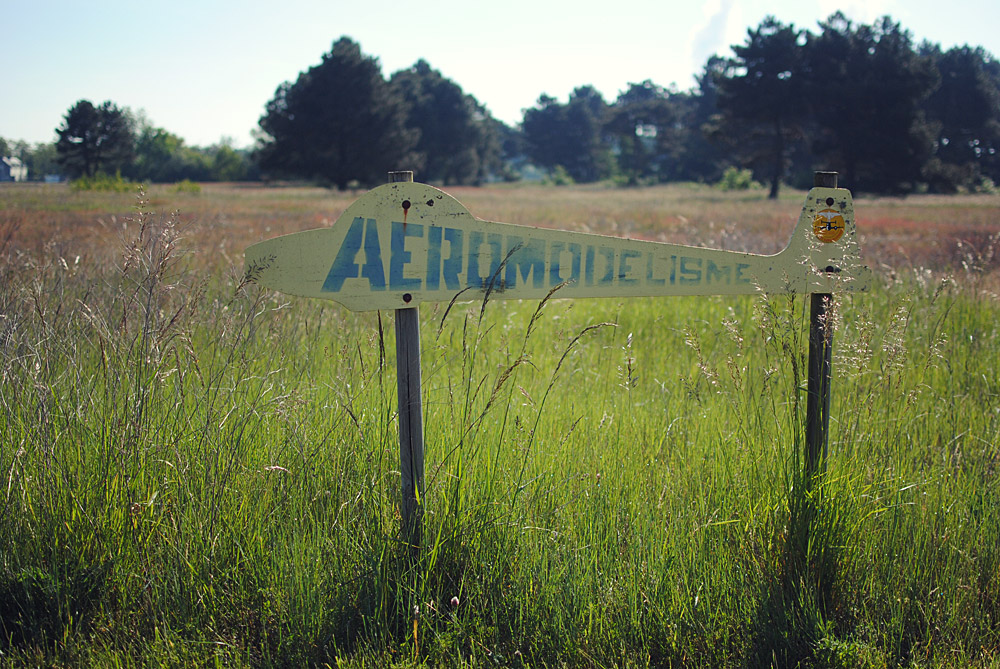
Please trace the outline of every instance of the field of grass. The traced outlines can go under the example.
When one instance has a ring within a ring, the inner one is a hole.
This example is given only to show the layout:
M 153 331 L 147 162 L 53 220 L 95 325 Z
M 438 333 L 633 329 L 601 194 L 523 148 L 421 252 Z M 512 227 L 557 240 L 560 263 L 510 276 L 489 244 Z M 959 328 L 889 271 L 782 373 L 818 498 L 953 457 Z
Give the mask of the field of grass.
M 415 555 L 399 541 L 399 482 L 392 314 L 352 314 L 335 305 L 265 292 L 242 281 L 242 249 L 261 239 L 331 223 L 356 196 L 317 189 L 205 186 L 199 195 L 157 186 L 144 196 L 79 192 L 60 186 L 2 186 L 0 202 L 0 666 L 668 666 L 939 667 L 1000 665 L 1000 197 L 856 199 L 861 248 L 879 277 L 872 292 L 837 299 L 830 456 L 825 477 L 802 479 L 808 301 L 783 297 L 495 302 L 421 307 L 426 477 L 423 548 Z M 502 186 L 451 190 L 479 218 L 768 253 L 782 248 L 798 214 L 803 193 L 787 193 L 779 202 L 688 185 L 631 190 Z

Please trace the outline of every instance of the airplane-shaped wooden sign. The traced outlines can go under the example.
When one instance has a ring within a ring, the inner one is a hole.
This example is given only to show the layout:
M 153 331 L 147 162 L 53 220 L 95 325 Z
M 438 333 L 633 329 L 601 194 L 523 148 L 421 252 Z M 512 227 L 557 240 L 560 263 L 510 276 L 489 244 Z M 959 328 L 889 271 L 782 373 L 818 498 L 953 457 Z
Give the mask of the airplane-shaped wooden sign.
M 483 221 L 474 217 L 458 200 L 438 189 L 421 183 L 399 182 L 377 187 L 356 200 L 331 227 L 285 235 L 255 244 L 245 251 L 248 278 L 265 287 L 293 295 L 333 300 L 354 311 L 409 308 L 424 302 L 482 299 L 539 299 L 558 286 L 557 298 L 778 293 L 826 293 L 867 289 L 872 272 L 861 264 L 851 194 L 845 189 L 818 187 L 810 189 L 788 246 L 776 255 L 763 255 Z

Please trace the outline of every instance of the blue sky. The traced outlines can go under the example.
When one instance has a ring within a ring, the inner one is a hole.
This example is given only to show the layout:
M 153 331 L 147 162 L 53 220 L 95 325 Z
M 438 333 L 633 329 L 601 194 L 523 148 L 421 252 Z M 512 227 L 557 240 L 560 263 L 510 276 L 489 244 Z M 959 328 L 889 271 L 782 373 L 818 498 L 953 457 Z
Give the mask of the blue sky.
M 150 122 L 184 138 L 189 145 L 207 146 L 228 137 L 238 146 L 249 146 L 259 118 L 278 85 L 320 61 L 339 37 L 347 35 L 359 43 L 364 53 L 378 57 L 386 77 L 422 58 L 484 104 L 494 116 L 513 125 L 543 92 L 562 100 L 578 85 L 593 84 L 610 103 L 629 83 L 647 80 L 688 90 L 710 54 L 727 55 L 767 14 L 809 30 L 839 8 L 855 21 L 869 23 L 886 13 L 910 30 L 916 43 L 926 39 L 946 47 L 964 44 L 981 46 L 1000 58 L 1000 3 L 995 0 L 851 0 L 839 3 L 817 0 L 711 0 L 680 3 L 661 0 L 621 0 L 589 4 L 542 0 L 465 1 L 327 0 L 146 0 L 139 2 L 120 0 L 0 0 L 0 26 L 5 57 L 0 69 L 0 137 L 31 142 L 52 141 L 67 109 L 80 99 L 111 102 L 144 112 Z

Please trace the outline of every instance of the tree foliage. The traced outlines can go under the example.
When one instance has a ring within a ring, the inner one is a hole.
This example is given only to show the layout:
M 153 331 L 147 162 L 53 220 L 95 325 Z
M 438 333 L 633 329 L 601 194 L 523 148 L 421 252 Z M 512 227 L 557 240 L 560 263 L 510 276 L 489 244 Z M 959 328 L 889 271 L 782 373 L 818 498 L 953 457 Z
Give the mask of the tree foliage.
M 909 32 L 888 16 L 868 25 L 854 23 L 838 12 L 819 24 L 819 32 L 798 31 L 769 17 L 749 32 L 746 43 L 733 47 L 734 58 L 712 58 L 705 70 L 717 93 L 716 113 L 702 129 L 737 164 L 753 167 L 757 177 L 771 182 L 771 195 L 776 195 L 780 179 L 804 185 L 799 175 L 817 169 L 831 169 L 842 173 L 843 182 L 860 191 L 903 194 L 925 188 L 945 192 L 989 186 L 1000 168 L 1000 67 L 984 50 L 965 47 L 944 52 L 930 44 L 915 49 Z
M 28 169 L 29 180 L 43 180 L 49 175 L 58 175 L 60 166 L 58 159 L 59 155 L 54 142 L 37 143 L 26 152 L 26 156 L 23 160 Z
M 386 172 L 413 164 L 415 157 L 413 152 L 420 134 L 406 125 L 407 113 L 405 102 L 382 77 L 380 64 L 376 58 L 364 55 L 357 44 L 345 36 L 336 42 L 319 64 L 300 74 L 295 82 L 286 82 L 280 85 L 260 120 L 260 126 L 265 134 L 258 148 L 257 155 L 261 168 L 271 174 L 321 180 L 345 189 L 353 180 L 369 186 L 385 181 Z
M 132 121 L 128 113 L 108 100 L 96 108 L 89 100 L 79 100 L 66 114 L 63 122 L 57 130 L 58 138 L 56 145 L 60 163 L 70 176 L 93 176 L 99 172 L 113 173 L 127 167 L 133 156 L 134 142 Z
M 781 181 L 785 175 L 791 143 L 802 140 L 806 106 L 806 77 L 804 71 L 804 56 L 801 42 L 803 33 L 792 25 L 785 25 L 768 15 L 756 29 L 750 29 L 745 44 L 733 46 L 735 57 L 722 62 L 716 74 L 719 91 L 717 104 L 720 114 L 718 121 L 719 137 L 727 140 L 730 150 L 739 157 L 740 162 L 754 166 L 766 175 L 770 184 L 769 198 L 777 198 Z
M 854 189 L 887 193 L 904 193 L 914 191 L 921 180 L 922 169 L 933 149 L 933 136 L 922 106 L 939 82 L 933 61 L 915 50 L 909 33 L 887 16 L 870 25 L 855 25 L 839 12 L 820 24 L 821 31 L 806 42 L 806 57 L 810 72 L 809 95 L 812 105 L 812 116 L 819 128 L 812 149 Z
M 608 106 L 599 92 L 591 86 L 580 86 L 572 92 L 566 105 L 547 95 L 541 96 L 536 107 L 526 110 L 524 114 L 523 128 L 528 154 L 538 164 L 551 169 L 562 167 L 574 181 L 590 182 L 605 178 L 612 174 L 614 165 L 610 149 L 604 133 Z
M 185 141 L 178 136 L 163 129 L 143 123 L 136 140 L 136 160 L 132 172 L 135 177 L 154 182 L 170 182 L 189 177 L 190 164 L 182 156 Z
M 76 176 L 121 170 L 124 176 L 145 182 L 235 180 L 258 177 L 305 179 L 344 187 L 383 183 L 387 170 L 412 168 L 423 182 L 469 184 L 548 173 L 550 181 L 564 183 L 611 179 L 624 185 L 686 180 L 717 183 L 723 175 L 751 167 L 754 180 L 770 184 L 770 196 L 777 197 L 781 183 L 807 188 L 816 169 L 838 170 L 848 188 L 876 193 L 945 192 L 992 190 L 1000 180 L 1000 63 L 982 48 L 965 46 L 944 50 L 930 42 L 915 47 L 908 31 L 888 16 L 868 24 L 854 23 L 838 11 L 810 32 L 767 17 L 726 55 L 709 58 L 694 88 L 682 92 L 647 80 L 629 84 L 610 105 L 592 85 L 576 87 L 565 103 L 545 94 L 523 114 L 520 126 L 506 126 L 459 86 L 423 60 L 384 79 L 378 59 L 367 55 L 347 36 L 336 41 L 321 62 L 280 85 L 261 116 L 257 147 L 252 155 L 225 142 L 208 148 L 189 147 L 180 137 L 106 101 L 99 108 L 82 99 L 67 112 L 56 144 L 36 146 L 0 140 L 0 152 L 19 156 L 35 179 L 54 172 L 51 157 L 57 154 L 64 173 Z
M 143 182 L 174 183 L 182 181 L 237 181 L 247 179 L 252 173 L 248 152 L 235 150 L 228 141 L 224 140 L 219 144 L 205 148 L 187 146 L 181 137 L 151 123 L 141 115 L 138 121 L 139 128 L 136 137 L 135 160 L 125 173 L 132 178 Z
M 985 180 L 1000 182 L 1000 64 L 981 48 L 956 47 L 944 52 L 935 45 L 925 45 L 921 50 L 933 60 L 940 76 L 940 84 L 926 101 L 925 108 L 934 133 L 934 155 L 925 168 L 924 175 L 933 190 L 944 192 L 954 192 L 961 188 L 979 185 Z
M 261 119 L 262 136 L 255 156 L 267 174 L 325 181 L 340 186 L 382 183 L 385 171 L 398 167 L 415 169 L 422 180 L 450 184 L 480 183 L 493 178 L 514 179 L 520 169 L 543 168 L 558 181 L 590 182 L 610 178 L 629 184 L 684 180 L 717 182 L 729 167 L 752 168 L 754 179 L 769 183 L 771 197 L 776 197 L 783 182 L 807 187 L 814 169 L 834 169 L 854 190 L 901 194 L 920 189 L 948 191 L 986 187 L 1000 179 L 1000 66 L 984 50 L 965 47 L 944 52 L 930 44 L 915 49 L 909 33 L 887 16 L 870 25 L 855 24 L 838 12 L 809 32 L 767 16 L 728 57 L 712 56 L 691 91 L 664 88 L 649 80 L 631 84 L 609 105 L 592 85 L 578 86 L 564 103 L 544 93 L 523 115 L 520 127 L 509 127 L 490 117 L 488 110 L 423 60 L 385 80 L 375 59 L 346 37 L 337 41 L 321 63 L 280 86 Z M 215 163 L 234 157 L 222 151 Z
M 717 72 L 725 67 L 725 59 L 714 55 L 709 59 L 700 75 L 696 77 L 697 87 L 688 93 L 673 94 L 672 97 L 681 112 L 678 129 L 680 149 L 678 164 L 669 174 L 663 175 L 662 180 L 686 180 L 713 183 L 719 180 L 727 167 L 732 166 L 731 143 L 718 141 L 716 133 L 718 119 L 717 104 L 719 93 Z
M 407 111 L 406 126 L 419 132 L 419 138 L 415 147 L 416 157 L 412 167 L 420 172 L 422 181 L 449 184 L 481 183 L 492 173 L 499 171 L 500 143 L 495 124 L 487 112 L 472 96 L 466 95 L 458 85 L 435 70 L 425 60 L 420 60 L 410 68 L 396 72 L 390 79 L 391 89 L 405 101 Z
M 609 109 L 605 131 L 612 139 L 617 162 L 617 169 L 627 184 L 633 185 L 646 181 L 663 180 L 677 169 L 682 149 L 684 111 L 677 94 L 657 85 L 648 79 L 638 84 L 632 83 L 626 91 L 620 94 L 614 104 Z

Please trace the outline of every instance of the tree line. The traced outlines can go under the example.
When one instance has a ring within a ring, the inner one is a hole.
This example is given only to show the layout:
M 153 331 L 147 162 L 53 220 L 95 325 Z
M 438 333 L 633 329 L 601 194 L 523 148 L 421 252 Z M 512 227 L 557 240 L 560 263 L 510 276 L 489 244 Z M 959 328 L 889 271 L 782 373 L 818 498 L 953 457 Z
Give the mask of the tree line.
M 925 188 L 938 193 L 991 187 L 1000 180 L 1000 64 L 982 48 L 958 47 L 945 51 L 930 42 L 915 46 L 908 32 L 887 16 L 870 25 L 854 24 L 838 12 L 820 24 L 816 34 L 783 24 L 770 17 L 748 32 L 746 43 L 733 47 L 733 58 L 711 58 L 705 69 L 706 95 L 714 95 L 716 111 L 703 128 L 731 156 L 768 181 L 775 196 L 781 179 L 789 177 L 804 179 L 813 166 L 826 166 L 841 173 L 846 184 L 859 191 L 902 194 Z
M 1000 64 L 984 49 L 965 46 L 944 50 L 931 43 L 914 44 L 909 32 L 888 16 L 869 25 L 853 23 L 838 11 L 812 32 L 766 17 L 728 57 L 710 57 L 692 90 L 680 91 L 647 81 L 632 84 L 609 104 L 593 86 L 576 87 L 565 104 L 543 93 L 534 107 L 524 110 L 521 126 L 513 129 L 491 118 L 486 109 L 423 61 L 384 80 L 377 61 L 346 36 L 337 41 L 319 64 L 280 86 L 260 121 L 262 133 L 256 155 L 263 173 L 318 179 L 342 187 L 353 181 L 368 185 L 381 182 L 387 165 L 411 165 L 425 181 L 475 184 L 487 178 L 518 178 L 519 166 L 529 163 L 544 168 L 554 179 L 581 182 L 612 180 L 625 184 L 679 181 L 717 182 L 731 166 L 748 168 L 777 197 L 781 183 L 808 187 L 817 168 L 836 170 L 857 191 L 898 194 L 993 189 L 1000 179 Z
M 810 32 L 767 16 L 728 57 L 711 56 L 689 91 L 645 81 L 631 84 L 610 103 L 593 86 L 581 85 L 563 102 L 544 94 L 523 115 L 520 125 L 512 128 L 492 117 L 487 108 L 423 60 L 386 78 L 378 61 L 348 37 L 339 38 L 317 64 L 278 87 L 260 119 L 256 147 L 242 152 L 224 144 L 204 150 L 185 146 L 182 139 L 108 102 L 96 106 L 83 99 L 66 113 L 53 151 L 38 151 L 72 176 L 114 171 L 142 180 L 304 179 L 341 188 L 381 184 L 387 168 L 412 168 L 422 181 L 451 185 L 517 179 L 537 167 L 556 183 L 610 181 L 626 185 L 680 181 L 717 182 L 727 169 L 746 168 L 777 197 L 781 183 L 806 188 L 817 168 L 839 171 L 845 184 L 857 191 L 894 194 L 993 190 L 1000 179 L 1000 63 L 981 47 L 962 46 L 944 50 L 928 41 L 915 45 L 909 32 L 887 15 L 871 24 L 854 23 L 838 12 Z
M 610 105 L 591 86 L 576 88 L 565 105 L 543 94 L 536 106 L 525 111 L 522 128 L 528 156 L 550 169 L 560 166 L 577 182 L 617 178 L 629 183 L 676 181 L 717 181 L 728 166 L 746 167 L 777 196 L 781 182 L 807 188 L 816 169 L 835 170 L 855 191 L 900 194 L 923 190 L 942 193 L 993 189 L 1000 180 L 1000 64 L 984 49 L 965 46 L 945 50 L 928 42 L 915 47 L 908 32 L 887 16 L 870 25 L 856 24 L 837 12 L 812 33 L 767 17 L 728 58 L 711 57 L 692 91 L 667 90 L 648 81 L 631 85 Z
M 60 126 L 56 129 L 57 139 L 54 143 L 40 143 L 32 146 L 22 141 L 11 142 L 0 138 L 0 155 L 18 157 L 28 169 L 31 180 L 43 180 L 48 174 L 71 178 L 117 175 L 136 181 L 166 183 L 184 181 L 237 181 L 257 179 L 259 173 L 250 150 L 234 148 L 228 139 L 209 147 L 188 146 L 182 138 L 154 125 L 141 113 L 137 114 L 110 101 L 96 105 L 88 100 L 80 100 L 67 111 Z

